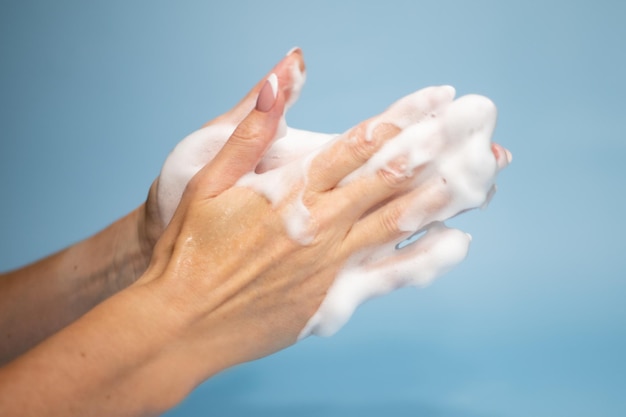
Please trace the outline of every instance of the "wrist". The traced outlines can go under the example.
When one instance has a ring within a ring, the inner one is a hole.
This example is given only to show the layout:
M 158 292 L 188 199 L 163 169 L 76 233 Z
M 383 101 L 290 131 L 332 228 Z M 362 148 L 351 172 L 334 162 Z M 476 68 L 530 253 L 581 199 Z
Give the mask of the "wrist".
M 150 262 L 159 234 L 150 228 L 148 218 L 147 207 L 146 203 L 143 203 L 132 212 L 129 214 L 134 224 L 133 230 L 136 232 L 132 240 L 134 249 L 137 255 L 136 259 L 137 263 L 141 270 L 136 278 L 139 278 L 146 270 Z
M 125 292 L 134 293 L 138 303 L 144 303 L 155 313 L 153 332 L 160 334 L 160 340 L 152 345 L 158 347 L 149 363 L 142 372 L 138 373 L 135 379 L 145 384 L 149 381 L 154 384 L 149 391 L 156 395 L 150 400 L 154 405 L 160 403 L 158 412 L 162 412 L 184 400 L 198 385 L 215 375 L 241 362 L 233 353 L 236 342 L 233 331 L 220 328 L 219 321 L 211 314 L 201 315 L 191 300 L 182 299 L 185 295 L 180 292 L 181 285 L 174 287 L 161 276 L 156 279 L 148 278 L 148 282 L 143 283 L 143 278 Z M 182 283 L 185 277 L 178 277 Z M 148 269 L 146 275 L 152 274 Z
M 167 314 L 169 322 L 174 324 L 177 333 L 176 342 L 177 350 L 169 350 L 178 355 L 177 366 L 197 384 L 222 371 L 247 360 L 239 351 L 247 342 L 243 329 L 233 322 L 233 318 L 221 308 L 228 295 L 215 283 L 229 281 L 223 277 L 234 277 L 216 267 L 209 261 L 210 253 L 203 257 L 198 257 L 192 241 L 178 236 L 168 245 L 168 236 L 164 236 L 159 242 L 160 247 L 156 249 L 149 267 L 134 286 L 144 288 L 162 307 L 162 314 Z
M 111 225 L 99 235 L 95 236 L 97 246 L 98 241 L 102 241 L 102 246 L 111 248 L 108 256 L 103 256 L 102 272 L 106 282 L 103 290 L 110 295 L 127 287 L 135 282 L 139 277 L 145 273 L 151 259 L 153 247 L 146 238 L 144 232 L 144 209 L 143 204 Z M 88 253 L 92 263 L 100 263 L 94 258 L 94 254 Z

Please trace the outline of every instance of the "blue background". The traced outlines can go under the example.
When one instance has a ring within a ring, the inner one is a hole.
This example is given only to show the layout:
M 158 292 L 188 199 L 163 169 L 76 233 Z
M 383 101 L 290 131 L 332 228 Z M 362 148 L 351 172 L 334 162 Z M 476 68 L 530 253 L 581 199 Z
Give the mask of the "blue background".
M 478 93 L 492 97 L 501 112 L 495 139 L 513 151 L 514 163 L 499 177 L 500 190 L 488 210 L 472 212 L 452 222 L 474 236 L 469 258 L 458 268 L 425 290 L 405 290 L 364 305 L 340 333 L 329 339 L 313 338 L 263 360 L 237 367 L 205 383 L 168 416 L 380 416 L 626 416 L 626 289 L 624 260 L 626 152 L 624 128 L 626 3 L 617 1 L 375 1 L 314 1 L 211 2 L 189 1 L 3 1 L 0 8 L 0 211 L 0 271 L 18 267 L 88 236 L 140 204 L 171 147 L 205 121 L 229 109 L 292 45 L 302 46 L 308 66 L 308 84 L 288 119 L 291 126 L 337 133 L 378 112 L 400 96 L 432 84 L 453 84 L 459 94 Z

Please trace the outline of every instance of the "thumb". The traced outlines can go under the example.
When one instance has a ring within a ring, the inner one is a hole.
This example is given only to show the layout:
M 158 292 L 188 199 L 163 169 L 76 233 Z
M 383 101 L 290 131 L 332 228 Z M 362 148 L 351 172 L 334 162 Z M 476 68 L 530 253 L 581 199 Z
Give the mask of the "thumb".
M 285 105 L 285 98 L 278 84 L 278 78 L 274 72 L 267 79 L 258 94 L 255 107 L 238 126 L 214 159 L 196 174 L 197 185 L 203 195 L 210 198 L 216 196 L 232 186 L 246 173 L 254 170 L 267 150 L 271 145 L 276 135 L 283 113 Z
M 287 108 L 291 107 L 297 100 L 306 78 L 306 68 L 302 52 L 300 48 L 294 48 L 279 62 L 275 66 L 265 77 L 275 74 L 278 80 L 279 90 L 283 93 Z M 259 93 L 264 86 L 267 78 L 264 78 L 259 81 L 234 108 L 228 112 L 205 124 L 206 125 L 218 123 L 224 123 L 234 125 L 239 124 L 246 116 L 254 106 Z

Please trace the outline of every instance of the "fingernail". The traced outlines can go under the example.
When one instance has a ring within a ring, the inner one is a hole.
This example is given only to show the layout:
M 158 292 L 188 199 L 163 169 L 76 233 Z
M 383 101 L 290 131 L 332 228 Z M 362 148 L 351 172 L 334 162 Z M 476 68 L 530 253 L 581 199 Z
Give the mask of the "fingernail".
M 257 99 L 256 110 L 263 112 L 268 112 L 273 106 L 276 100 L 277 93 L 278 89 L 278 80 L 276 74 L 272 73 L 268 78 L 265 83 L 261 90 Z
M 305 65 L 304 61 L 302 57 L 302 49 L 299 47 L 294 47 L 286 53 L 286 57 L 288 57 L 296 53 L 299 57 L 298 61 L 299 65 L 298 65 L 300 73 L 305 73 Z
M 296 46 L 297 47 L 294 47 L 287 52 L 286 56 L 288 56 L 294 53 L 299 53 L 300 55 L 302 51 L 301 48 Z
M 508 163 L 510 164 L 512 161 L 513 157 L 511 152 L 507 149 L 505 149 L 505 153 L 507 160 Z

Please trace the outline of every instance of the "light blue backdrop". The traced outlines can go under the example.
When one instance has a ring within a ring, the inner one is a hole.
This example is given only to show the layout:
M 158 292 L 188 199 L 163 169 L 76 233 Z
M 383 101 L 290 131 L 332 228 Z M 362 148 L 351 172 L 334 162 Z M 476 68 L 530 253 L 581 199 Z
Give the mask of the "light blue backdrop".
M 457 416 L 461 417 L 522 416 L 626 416 L 626 269 L 624 265 L 626 138 L 624 133 L 626 81 L 626 3 L 615 1 L 375 1 L 316 1 L 203 1 L 2 1 L 0 16 L 0 211 L 0 271 L 20 266 L 92 234 L 139 204 L 173 144 L 204 122 L 231 107 L 292 45 L 302 46 L 308 65 L 308 84 L 288 120 L 292 126 L 337 133 L 378 112 L 398 97 L 430 84 L 453 84 L 460 94 L 479 93 L 494 99 L 501 113 L 495 139 L 514 151 L 514 164 L 499 177 L 500 191 L 487 211 L 469 213 L 453 223 L 474 235 L 471 253 L 463 265 L 424 291 L 407 290 L 365 305 L 339 334 L 330 339 L 312 338 L 277 355 L 233 369 L 201 386 L 188 400 L 167 416 Z

